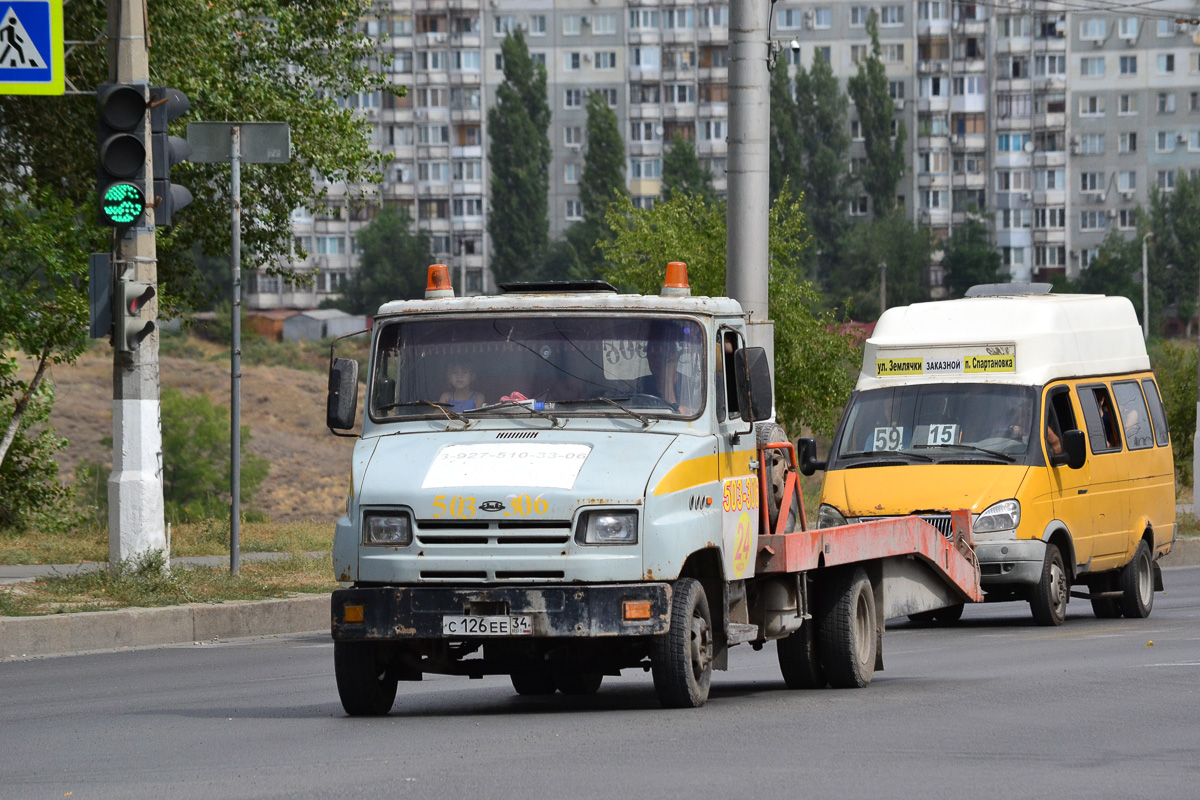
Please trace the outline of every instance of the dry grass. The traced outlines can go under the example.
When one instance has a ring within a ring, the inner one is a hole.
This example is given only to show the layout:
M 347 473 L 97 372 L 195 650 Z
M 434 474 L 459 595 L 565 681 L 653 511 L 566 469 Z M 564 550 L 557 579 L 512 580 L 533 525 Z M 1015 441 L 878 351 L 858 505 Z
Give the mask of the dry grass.
M 0 534 L 0 564 L 69 564 L 104 561 L 108 558 L 108 530 L 93 527 L 69 534 L 48 536 L 40 533 Z M 286 523 L 262 522 L 244 522 L 240 529 L 240 552 L 284 552 L 291 553 L 328 552 L 332 547 L 333 523 L 300 522 Z M 210 520 L 199 523 L 174 525 L 171 530 L 171 555 L 175 557 L 229 554 L 229 520 Z
M 242 564 L 239 576 L 234 577 L 225 569 L 177 567 L 163 570 L 161 556 L 156 555 L 109 570 L 39 580 L 35 582 L 0 586 L 0 615 L 11 616 L 45 615 L 72 612 L 110 610 L 129 607 L 154 607 L 188 603 L 282 598 L 297 593 L 325 593 L 335 589 L 328 559 L 297 555 L 278 561 Z

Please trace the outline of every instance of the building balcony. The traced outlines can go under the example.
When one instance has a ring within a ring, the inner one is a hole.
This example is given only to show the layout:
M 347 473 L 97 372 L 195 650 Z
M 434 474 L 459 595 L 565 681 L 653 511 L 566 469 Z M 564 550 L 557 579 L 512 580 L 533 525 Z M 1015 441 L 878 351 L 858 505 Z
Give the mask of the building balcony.
M 657 30 L 633 30 L 628 32 L 627 37 L 628 44 L 633 45 L 656 45 L 661 43 L 661 33 Z M 629 3 L 629 5 L 634 5 L 634 3 Z
M 661 140 L 656 141 L 642 141 L 630 142 L 628 145 L 628 152 L 631 157 L 653 156 L 658 156 L 662 154 L 663 148 Z
M 922 37 L 937 36 L 944 36 L 950 33 L 952 25 L 949 19 L 940 19 L 938 20 L 918 20 L 917 27 L 918 36 Z
M 448 44 L 450 40 L 450 34 L 447 32 L 431 32 L 415 34 L 413 38 L 414 44 L 418 49 L 443 46 Z M 422 0 L 414 0 L 414 7 L 418 3 L 422 2 Z M 414 10 L 421 10 L 418 6 Z
M 722 156 L 727 154 L 728 146 L 724 140 L 711 140 L 699 139 L 696 143 L 696 152 L 698 156 Z
M 1035 245 L 1058 245 L 1065 244 L 1066 240 L 1066 231 L 1063 229 L 1034 229 L 1032 233 L 1032 240 Z
M 952 66 L 954 74 L 982 74 L 986 71 L 987 65 L 986 59 L 981 58 L 976 58 L 972 59 L 957 59 L 952 62 Z
M 474 159 L 483 157 L 483 149 L 482 145 L 459 145 L 450 148 L 450 157 L 457 159 Z
M 960 173 L 952 176 L 952 184 L 955 189 L 985 189 L 987 186 L 987 176 L 982 173 Z
M 664 67 L 661 73 L 663 81 L 691 81 L 696 79 L 697 75 L 697 70 L 691 65 Z
M 483 118 L 482 110 L 478 108 L 464 108 L 462 109 L 451 109 L 449 113 L 449 118 L 451 122 L 460 124 L 465 123 L 481 123 Z
M 483 184 L 479 181 L 454 181 L 451 185 L 451 191 L 454 197 L 479 197 L 483 195 Z
M 391 199 L 412 199 L 416 197 L 416 189 L 413 183 L 407 183 L 392 182 L 383 184 L 382 191 L 382 196 L 385 201 Z
M 480 10 L 482 7 L 482 2 L 479 0 L 446 0 L 448 7 L 452 10 Z
M 1061 206 L 1065 205 L 1067 198 L 1067 194 L 1065 190 L 1048 190 L 1042 191 L 1034 192 L 1032 196 L 1034 204 L 1040 206 Z
M 943 96 L 939 97 L 924 97 L 918 98 L 918 110 L 921 112 L 928 112 L 949 111 L 950 107 L 950 100 L 949 96 Z
M 702 102 L 698 104 L 697 111 L 699 118 L 704 119 L 710 119 L 719 118 L 723 119 L 728 117 L 728 102 L 716 102 L 708 103 Z
M 697 106 L 693 103 L 674 103 L 663 106 L 663 117 L 668 120 L 693 119 L 697 116 Z
M 415 109 L 413 113 L 413 120 L 418 123 L 448 122 L 450 114 L 449 109 L 442 107 L 429 107 Z
M 996 53 L 999 55 L 1029 53 L 1032 49 L 1032 39 L 1028 37 L 1021 37 L 1019 38 L 1000 38 L 995 41 Z
M 1001 93 L 1008 92 L 1027 92 L 1031 91 L 1031 82 L 1029 78 L 1009 78 L 997 78 L 994 82 L 994 90 Z
M 434 182 L 432 181 L 420 181 L 416 184 L 417 194 L 421 199 L 445 199 L 450 197 L 450 183 L 443 181 Z
M 975 153 L 983 153 L 987 151 L 988 143 L 986 134 L 972 134 L 953 135 L 950 142 L 954 152 Z
M 481 72 L 459 71 L 453 71 L 449 73 L 449 83 L 453 86 L 479 86 L 481 83 Z
M 697 40 L 702 44 L 728 44 L 729 40 L 728 28 L 723 26 L 721 27 L 711 27 L 699 28 L 697 31 Z
M 1042 151 L 1033 153 L 1033 163 L 1035 167 L 1060 167 L 1066 165 L 1067 155 L 1064 151 L 1052 151 L 1048 152 Z
M 1033 122 L 1033 128 L 1041 130 L 1061 130 L 1066 128 L 1066 113 L 1061 113 L 1041 114 L 1034 115 Z
M 694 28 L 692 29 L 666 29 L 661 32 L 661 41 L 665 44 L 691 44 L 695 42 L 696 37 Z M 666 2 L 663 5 L 671 5 L 674 3 Z
M 957 113 L 986 113 L 988 104 L 989 95 L 983 94 L 972 94 L 970 95 L 959 95 L 951 97 L 950 111 Z
M 629 66 L 627 73 L 627 79 L 631 82 L 657 81 L 661 79 L 660 68 L 657 66 L 650 67 L 634 66 Z
M 702 80 L 723 83 L 728 83 L 728 66 L 721 67 L 701 67 L 698 71 L 698 77 Z
M 449 84 L 449 74 L 444 71 L 417 71 L 414 76 L 414 84 L 419 87 L 434 86 L 445 86 Z
M 662 115 L 662 108 L 660 104 L 643 103 L 639 104 L 632 104 L 628 106 L 628 115 L 631 120 L 654 120 L 661 119 Z
M 955 34 L 966 36 L 984 36 L 987 32 L 988 20 L 977 19 L 973 20 L 969 19 L 958 19 L 953 24 L 953 29 Z
M 465 49 L 478 49 L 483 46 L 482 37 L 479 33 L 450 33 L 450 43 L 457 47 Z
M 447 145 L 417 145 L 417 157 L 422 160 L 439 159 L 448 159 L 450 156 L 450 147 Z

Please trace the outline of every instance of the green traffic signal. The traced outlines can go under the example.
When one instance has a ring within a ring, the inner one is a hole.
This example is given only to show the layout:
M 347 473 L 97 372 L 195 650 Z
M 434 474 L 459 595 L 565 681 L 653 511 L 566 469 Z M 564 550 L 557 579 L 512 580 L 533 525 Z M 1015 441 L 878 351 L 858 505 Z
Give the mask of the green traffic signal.
M 102 194 L 100 211 L 102 223 L 117 226 L 131 225 L 145 212 L 146 204 L 144 193 L 139 187 L 130 183 L 116 183 L 106 188 Z

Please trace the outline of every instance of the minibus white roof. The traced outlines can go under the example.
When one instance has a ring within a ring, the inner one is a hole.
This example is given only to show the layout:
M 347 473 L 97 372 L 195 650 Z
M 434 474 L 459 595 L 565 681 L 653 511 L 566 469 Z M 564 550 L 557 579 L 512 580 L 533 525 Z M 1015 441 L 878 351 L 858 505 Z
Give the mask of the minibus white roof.
M 857 389 L 939 381 L 974 382 L 981 381 L 1041 385 L 1058 378 L 1109 375 L 1150 369 L 1141 329 L 1132 304 L 1127 298 L 1096 295 L 1048 294 L 981 296 L 946 301 L 921 303 L 886 310 L 866 343 Z

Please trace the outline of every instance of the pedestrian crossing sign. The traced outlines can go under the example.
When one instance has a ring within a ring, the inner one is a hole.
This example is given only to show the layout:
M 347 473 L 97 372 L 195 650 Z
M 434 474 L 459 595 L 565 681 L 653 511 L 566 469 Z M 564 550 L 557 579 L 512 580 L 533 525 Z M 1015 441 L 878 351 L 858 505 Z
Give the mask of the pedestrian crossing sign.
M 65 93 L 63 19 L 62 0 L 0 0 L 0 95 L 60 95 Z

